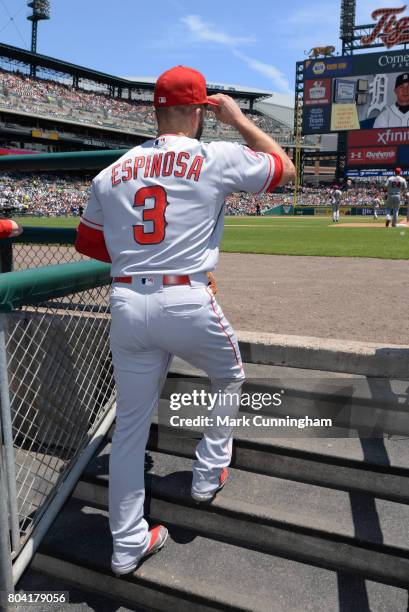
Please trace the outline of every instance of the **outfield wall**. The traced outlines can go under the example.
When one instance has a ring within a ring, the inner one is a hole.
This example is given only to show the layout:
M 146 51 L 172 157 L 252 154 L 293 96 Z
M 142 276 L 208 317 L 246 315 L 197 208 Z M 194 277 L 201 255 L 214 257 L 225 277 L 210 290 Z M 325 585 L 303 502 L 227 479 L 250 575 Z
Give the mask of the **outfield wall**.
M 332 214 L 332 206 L 321 206 L 313 207 L 301 206 L 297 207 L 285 205 L 279 205 L 265 212 L 263 216 L 323 216 Z M 372 207 L 362 207 L 340 206 L 340 212 L 342 215 L 353 216 L 373 216 L 374 212 Z M 385 207 L 380 207 L 377 211 L 378 216 L 383 216 L 387 213 Z M 407 215 L 407 207 L 400 207 L 400 215 L 405 216 Z

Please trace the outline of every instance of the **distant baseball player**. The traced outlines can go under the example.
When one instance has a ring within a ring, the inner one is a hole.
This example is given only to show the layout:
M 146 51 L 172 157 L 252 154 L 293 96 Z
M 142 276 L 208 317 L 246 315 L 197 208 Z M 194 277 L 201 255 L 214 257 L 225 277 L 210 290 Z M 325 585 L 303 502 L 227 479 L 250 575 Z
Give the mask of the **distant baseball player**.
M 396 103 L 388 107 L 379 114 L 374 123 L 374 128 L 403 127 L 409 126 L 409 73 L 403 73 L 396 78 L 395 87 Z
M 23 232 L 23 228 L 19 224 L 13 220 L 9 219 L 0 219 L 0 239 L 15 237 L 19 236 Z
M 385 206 L 386 204 L 386 226 L 388 228 L 392 219 L 392 227 L 396 227 L 398 220 L 400 206 L 403 204 L 407 189 L 407 182 L 401 175 L 401 168 L 395 168 L 395 175 L 390 177 L 387 179 L 385 188 L 387 196 Z
M 375 220 L 378 219 L 378 215 L 381 203 L 381 201 L 379 197 L 375 196 L 372 201 L 373 209 L 373 216 Z
M 398 222 L 397 227 L 402 227 L 407 229 L 409 225 L 409 192 L 406 192 L 403 199 L 404 206 L 406 207 L 406 218 L 402 219 Z
M 342 199 L 342 193 L 338 185 L 335 185 L 332 192 L 331 197 L 332 195 L 332 216 L 333 222 L 337 222 L 339 221 L 341 201 Z
M 144 496 L 144 455 L 150 424 L 172 356 L 176 354 L 206 372 L 212 381 L 212 390 L 237 397 L 229 408 L 231 417 L 237 415 L 244 374 L 236 335 L 208 287 L 207 273 L 216 267 L 223 228 L 225 197 L 232 192 L 267 193 L 294 178 L 294 166 L 280 146 L 245 116 L 232 98 L 222 93 L 207 97 L 205 80 L 202 74 L 190 68 L 179 66 L 164 73 L 157 80 L 154 96 L 158 126 L 158 136 L 131 150 L 94 179 L 90 199 L 80 223 L 76 245 L 78 251 L 104 261 L 112 261 L 111 324 L 110 340 L 117 391 L 117 416 L 110 461 L 109 514 L 113 542 L 112 571 L 118 575 L 133 572 L 142 558 L 160 549 L 166 540 L 167 529 L 159 525 L 150 530 L 143 516 Z M 232 427 L 208 427 L 196 450 L 191 493 L 196 502 L 210 502 L 226 482 L 232 449 Z M 212 106 L 216 119 L 237 129 L 248 146 L 227 142 L 200 143 L 207 104 Z M 220 401 L 211 412 L 214 418 L 224 410 Z

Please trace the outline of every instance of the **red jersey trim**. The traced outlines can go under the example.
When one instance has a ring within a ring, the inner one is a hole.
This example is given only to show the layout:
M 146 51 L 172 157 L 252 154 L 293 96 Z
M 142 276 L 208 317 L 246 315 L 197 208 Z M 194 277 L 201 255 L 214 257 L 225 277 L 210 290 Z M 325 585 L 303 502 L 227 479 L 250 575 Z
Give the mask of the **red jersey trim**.
M 102 230 L 97 230 L 89 227 L 81 222 L 77 230 L 77 235 L 75 243 L 75 248 L 78 252 L 94 259 L 108 263 L 111 263 L 111 259 L 107 249 L 104 237 Z
M 268 175 L 262 188 L 261 189 L 256 195 L 264 192 L 265 189 L 270 180 L 272 172 L 272 163 L 270 154 L 266 154 L 269 162 L 269 170 Z
M 10 235 L 13 229 L 13 226 L 11 220 L 7 219 L 2 219 L 4 220 L 0 220 L 0 238 L 4 239 L 10 237 Z
M 87 217 L 82 216 L 81 221 L 81 222 L 85 221 L 85 222 L 102 228 L 104 226 L 101 224 L 95 222 L 95 221 L 85 218 Z
M 274 172 L 273 177 L 266 191 L 267 193 L 271 193 L 279 184 L 282 178 L 284 168 L 282 159 L 277 153 L 271 153 L 268 155 L 274 159 Z
M 236 349 L 232 340 L 230 336 L 223 325 L 221 318 L 217 312 L 215 306 L 215 300 L 214 296 L 207 287 L 205 289 L 209 296 L 211 301 L 211 305 L 212 309 L 216 316 L 219 324 L 223 332 L 226 336 L 230 345 L 233 350 L 236 362 L 238 366 L 242 369 L 242 364 Z

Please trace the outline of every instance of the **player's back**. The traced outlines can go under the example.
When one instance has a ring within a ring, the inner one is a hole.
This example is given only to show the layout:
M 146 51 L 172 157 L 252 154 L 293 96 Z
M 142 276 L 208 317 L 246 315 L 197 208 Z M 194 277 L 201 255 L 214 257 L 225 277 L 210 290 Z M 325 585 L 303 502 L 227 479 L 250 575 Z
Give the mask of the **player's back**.
M 337 189 L 333 191 L 333 202 L 334 204 L 338 204 L 341 202 L 342 196 L 342 192 L 338 189 Z
M 220 234 L 223 229 L 223 220 L 219 223 L 225 195 L 221 188 L 217 156 L 212 154 L 212 147 L 191 138 L 166 135 L 149 141 L 131 150 L 116 162 L 101 172 L 95 180 L 95 187 L 103 212 L 103 223 L 105 240 L 112 259 L 112 275 L 179 272 L 192 273 L 213 268 L 217 260 L 217 251 Z
M 94 179 L 90 196 L 80 227 L 102 233 L 105 240 L 103 247 L 112 263 L 111 272 L 112 276 L 160 274 L 190 274 L 212 270 L 217 264 L 220 241 L 223 229 L 224 196 L 233 192 L 265 193 L 273 191 L 282 178 L 283 167 L 280 157 L 274 153 L 257 152 L 236 143 L 222 142 L 204 143 L 186 136 L 169 134 L 158 137 L 132 149 Z
M 399 197 L 402 193 L 405 188 L 406 190 L 406 181 L 403 177 L 399 176 L 393 176 L 388 178 L 387 183 L 387 192 L 389 197 Z

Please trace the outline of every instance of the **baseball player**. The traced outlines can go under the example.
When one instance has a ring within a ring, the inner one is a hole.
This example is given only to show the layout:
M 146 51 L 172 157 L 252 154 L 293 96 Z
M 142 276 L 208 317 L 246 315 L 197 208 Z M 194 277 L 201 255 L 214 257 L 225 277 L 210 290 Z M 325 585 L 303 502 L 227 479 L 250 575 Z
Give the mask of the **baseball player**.
M 409 225 L 409 191 L 407 191 L 405 195 L 405 199 L 404 199 L 407 210 L 406 217 L 406 225 Z
M 223 224 L 225 196 L 233 192 L 266 193 L 294 178 L 293 164 L 278 144 L 246 117 L 231 97 L 221 94 L 207 97 L 205 80 L 202 74 L 190 68 L 178 66 L 162 74 L 157 81 L 154 94 L 159 136 L 131 150 L 94 179 L 90 198 L 79 226 L 76 248 L 80 252 L 104 261 L 112 261 L 111 323 L 110 340 L 117 391 L 117 415 L 110 460 L 109 514 L 113 543 L 112 570 L 117 576 L 133 572 L 142 558 L 160 549 L 168 536 L 166 527 L 159 525 L 150 530 L 143 516 L 144 494 L 144 456 L 152 414 L 156 407 L 172 356 L 176 354 L 208 374 L 214 391 L 233 398 L 228 409 L 231 416 L 237 415 L 244 374 L 236 335 L 208 287 L 207 272 L 214 270 L 218 260 Z M 210 502 L 227 480 L 232 448 L 232 427 L 208 427 L 196 450 L 191 493 L 196 502 Z M 249 146 L 225 142 L 201 143 L 200 139 L 207 105 L 213 110 L 217 119 L 236 128 Z M 214 417 L 226 410 L 221 401 L 212 411 Z
M 409 126 L 409 73 L 405 73 L 400 75 L 396 78 L 395 87 L 396 103 L 388 107 L 379 114 L 374 123 L 374 128 L 403 127 Z
M 342 193 L 338 185 L 335 185 L 333 189 L 332 196 L 332 215 L 333 221 L 334 223 L 339 221 L 340 212 L 340 208 L 342 196 Z
M 401 175 L 401 168 L 395 168 L 395 175 L 390 177 L 387 179 L 385 188 L 387 196 L 386 201 L 386 226 L 388 228 L 392 219 L 392 227 L 396 227 L 398 221 L 399 209 L 404 200 L 407 190 L 407 182 Z
M 373 205 L 373 216 L 375 220 L 378 219 L 378 213 L 380 208 L 381 202 L 380 198 L 376 196 L 373 199 L 372 203 Z
M 9 238 L 19 236 L 23 232 L 23 228 L 16 222 L 10 219 L 0 219 L 0 239 Z

